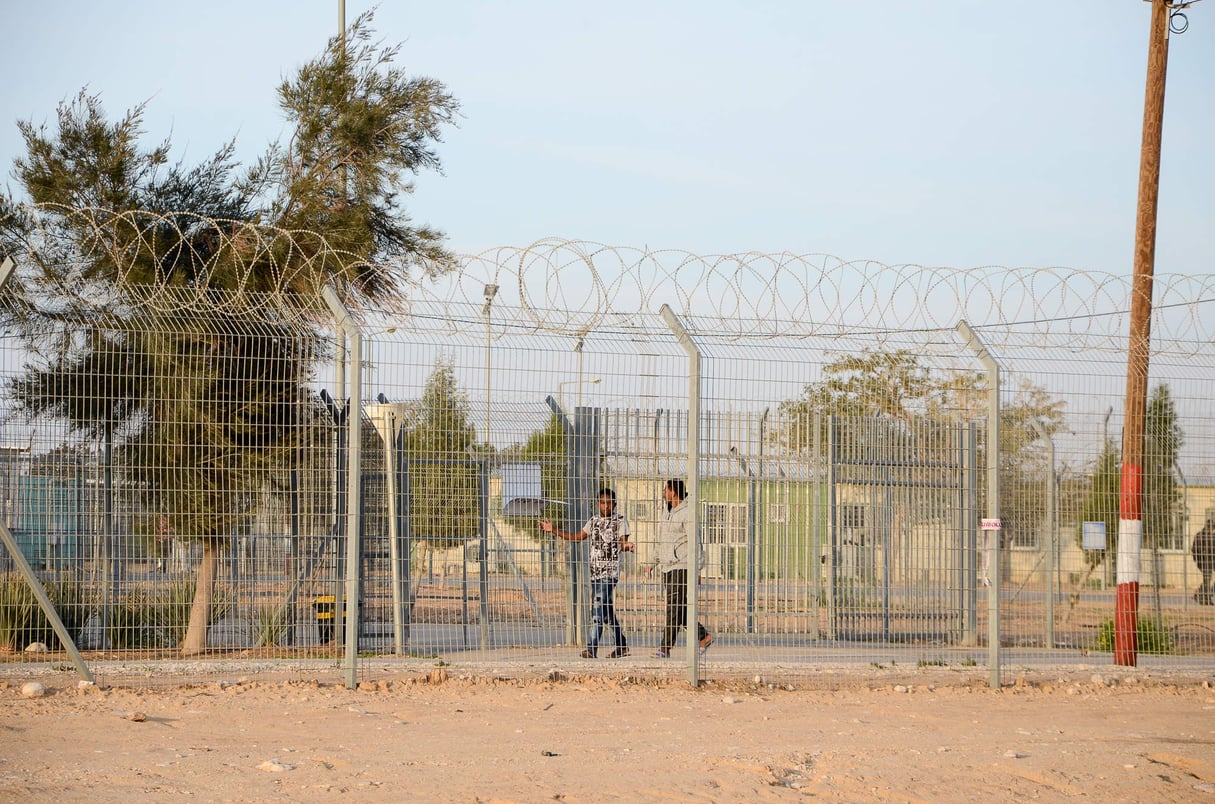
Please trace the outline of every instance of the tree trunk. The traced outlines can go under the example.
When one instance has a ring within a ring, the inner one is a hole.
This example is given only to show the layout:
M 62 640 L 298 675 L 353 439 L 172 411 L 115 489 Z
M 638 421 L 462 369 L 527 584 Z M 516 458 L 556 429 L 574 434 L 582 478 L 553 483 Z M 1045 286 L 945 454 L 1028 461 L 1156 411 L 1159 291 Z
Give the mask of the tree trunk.
M 217 542 L 212 539 L 204 539 L 202 557 L 199 565 L 197 581 L 186 634 L 180 646 L 182 655 L 187 656 L 200 654 L 206 651 L 209 622 L 213 599 L 214 584 L 217 574 L 219 550 Z
M 1063 620 L 1064 624 L 1069 623 L 1077 605 L 1081 599 L 1084 591 L 1087 587 L 1088 583 L 1096 568 L 1105 564 L 1104 559 L 1096 563 L 1089 564 L 1087 572 L 1084 576 L 1069 594 L 1069 608 Z

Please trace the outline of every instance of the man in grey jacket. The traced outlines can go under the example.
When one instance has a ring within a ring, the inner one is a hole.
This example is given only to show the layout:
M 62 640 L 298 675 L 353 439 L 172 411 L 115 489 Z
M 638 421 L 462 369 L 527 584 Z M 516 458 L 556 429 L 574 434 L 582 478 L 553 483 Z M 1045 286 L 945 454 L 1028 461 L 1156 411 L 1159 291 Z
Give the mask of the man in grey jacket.
M 658 531 L 657 564 L 648 566 L 646 572 L 648 577 L 656 565 L 660 569 L 665 593 L 666 605 L 665 625 L 661 645 L 653 656 L 668 659 L 680 627 L 684 627 L 687 617 L 688 556 L 693 542 L 693 528 L 692 503 L 686 499 L 686 488 L 683 480 L 671 479 L 664 486 L 663 494 L 667 509 L 661 516 Z M 704 653 L 713 641 L 713 637 L 698 621 L 696 625 L 700 652 Z

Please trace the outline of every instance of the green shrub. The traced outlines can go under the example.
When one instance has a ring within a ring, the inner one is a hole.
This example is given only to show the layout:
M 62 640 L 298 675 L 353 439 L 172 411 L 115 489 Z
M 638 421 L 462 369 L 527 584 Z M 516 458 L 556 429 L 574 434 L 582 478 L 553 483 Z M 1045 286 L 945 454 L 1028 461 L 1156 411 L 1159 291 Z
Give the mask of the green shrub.
M 62 647 L 50 621 L 41 608 L 33 591 L 23 576 L 18 573 L 6 573 L 0 577 L 0 649 L 22 650 L 31 643 L 42 642 L 53 650 Z M 69 634 L 75 635 L 80 633 L 88 614 L 82 583 L 77 577 L 43 581 L 43 589 Z
M 1176 652 L 1176 646 L 1172 632 L 1163 621 L 1158 621 L 1148 618 L 1139 618 L 1137 625 L 1137 652 L 1150 655 L 1168 655 Z M 1115 647 L 1115 624 L 1113 618 L 1107 618 L 1101 624 L 1093 650 L 1112 652 Z
M 92 610 L 84 581 L 77 574 L 43 583 L 45 590 L 67 632 L 75 639 L 79 639 Z M 49 632 L 46 639 L 40 640 L 49 645 L 58 645 L 58 640 L 48 622 L 46 627 Z
M 196 582 L 193 578 L 150 589 L 136 587 L 122 592 L 110 612 L 108 634 L 110 647 L 114 649 L 148 649 L 176 647 L 186 635 Z M 52 649 L 61 648 L 58 638 L 24 577 L 17 573 L 0 574 L 0 650 L 20 651 L 33 642 L 42 642 Z M 69 634 L 77 639 L 89 617 L 99 607 L 88 599 L 84 584 L 79 578 L 70 577 L 43 582 L 44 589 Z M 212 625 L 227 616 L 233 609 L 235 596 L 230 587 L 218 583 L 215 587 L 209 621 Z
M 111 646 L 116 649 L 147 649 L 176 647 L 183 640 L 188 629 L 189 619 L 196 583 L 196 579 L 184 579 L 149 591 L 141 588 L 132 589 L 121 595 L 111 618 L 110 639 Z M 217 583 L 214 590 L 208 622 L 212 625 L 227 616 L 233 607 L 235 598 L 231 588 Z
M 9 650 L 19 650 L 35 640 L 29 637 L 37 629 L 38 619 L 43 618 L 35 596 L 23 577 L 16 573 L 5 573 L 0 578 L 0 649 Z
M 287 619 L 285 606 L 280 605 L 258 607 L 255 637 L 255 647 L 269 647 L 278 645 L 287 631 Z
M 122 594 L 111 612 L 108 633 L 110 646 L 114 649 L 142 649 L 167 647 L 168 636 L 160 621 L 158 600 L 159 593 L 136 588 Z

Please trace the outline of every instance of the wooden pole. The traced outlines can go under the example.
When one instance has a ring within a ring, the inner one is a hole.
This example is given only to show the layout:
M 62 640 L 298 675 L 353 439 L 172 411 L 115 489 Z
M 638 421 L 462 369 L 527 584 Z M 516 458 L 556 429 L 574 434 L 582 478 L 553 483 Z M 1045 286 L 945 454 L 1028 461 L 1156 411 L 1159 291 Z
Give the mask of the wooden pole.
M 1164 101 L 1167 60 L 1170 0 L 1152 0 L 1138 195 L 1127 370 L 1120 495 L 1120 518 L 1117 557 L 1117 582 L 1115 602 L 1115 637 L 1114 660 L 1116 665 L 1135 666 L 1137 662 L 1137 624 L 1142 536 L 1143 455 L 1150 340 L 1150 329 Z

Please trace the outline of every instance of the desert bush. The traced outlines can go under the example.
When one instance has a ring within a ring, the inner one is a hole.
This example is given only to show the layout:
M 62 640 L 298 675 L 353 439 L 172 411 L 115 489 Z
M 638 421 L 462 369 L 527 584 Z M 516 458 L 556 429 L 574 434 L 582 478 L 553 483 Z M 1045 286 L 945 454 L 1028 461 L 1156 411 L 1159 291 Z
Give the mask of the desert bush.
M 0 650 L 21 650 L 31 643 L 41 642 L 53 649 L 62 647 L 49 619 L 38 604 L 36 596 L 23 576 L 16 572 L 0 575 Z M 78 577 L 67 577 L 42 582 L 43 589 L 69 634 L 80 634 L 88 613 L 83 584 Z
M 111 611 L 108 631 L 109 643 L 112 649 L 142 649 L 168 647 L 168 638 L 160 613 L 163 607 L 158 599 L 164 595 L 155 591 L 150 592 L 140 588 L 135 588 L 122 594 Z
M 110 626 L 110 644 L 115 649 L 147 649 L 177 647 L 186 634 L 195 587 L 195 579 L 184 579 L 150 590 L 134 588 L 121 595 L 113 611 Z M 227 616 L 234 604 L 235 597 L 230 587 L 218 583 L 215 588 L 212 607 L 209 616 L 209 624 L 213 624 Z
M 1159 621 L 1149 618 L 1139 618 L 1137 626 L 1137 651 L 1142 654 L 1155 655 L 1168 655 L 1176 652 L 1176 646 L 1173 634 L 1164 621 Z M 1115 624 L 1113 618 L 1107 618 L 1101 623 L 1093 650 L 1112 652 L 1115 646 Z
M 0 578 L 0 649 L 11 651 L 20 649 L 34 640 L 30 638 L 37 625 L 37 620 L 41 614 L 34 594 L 23 577 L 15 573 L 5 573 Z
M 287 630 L 287 619 L 285 607 L 281 605 L 260 606 L 256 612 L 257 619 L 255 637 L 255 647 L 271 647 L 279 644 Z

